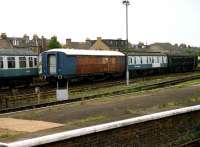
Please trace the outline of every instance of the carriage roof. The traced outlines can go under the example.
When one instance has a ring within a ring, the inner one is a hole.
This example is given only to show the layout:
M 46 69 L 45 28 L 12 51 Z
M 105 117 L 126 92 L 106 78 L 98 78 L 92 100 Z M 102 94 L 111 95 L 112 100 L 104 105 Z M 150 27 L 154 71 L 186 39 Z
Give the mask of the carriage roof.
M 127 54 L 129 55 L 127 56 L 166 56 L 166 54 L 158 52 L 132 52 Z
M 96 56 L 125 56 L 124 54 L 118 51 L 113 51 L 97 50 L 93 50 L 77 49 L 52 49 L 44 52 L 47 52 L 45 53 L 54 52 L 61 52 L 67 55 L 80 55 L 93 56 L 91 55 Z
M 11 49 L 0 49 L 0 55 L 3 56 L 37 56 L 37 53 L 34 52 L 30 49 L 17 49 L 19 48 L 15 49 L 13 48 Z

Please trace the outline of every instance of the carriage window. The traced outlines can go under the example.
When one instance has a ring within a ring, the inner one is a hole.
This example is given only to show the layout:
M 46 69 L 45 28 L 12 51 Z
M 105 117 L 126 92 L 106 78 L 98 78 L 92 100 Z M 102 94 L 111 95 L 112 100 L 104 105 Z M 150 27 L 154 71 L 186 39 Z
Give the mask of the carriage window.
M 26 58 L 24 57 L 19 57 L 19 67 L 21 68 L 25 68 L 26 66 Z
M 37 66 L 37 58 L 34 58 L 34 66 Z
M 152 57 L 150 55 L 148 58 L 148 64 L 151 64 L 152 62 Z
M 143 64 L 147 64 L 148 60 L 147 62 L 148 59 L 147 56 L 142 56 L 142 62 Z
M 0 68 L 3 68 L 3 57 L 0 57 Z
M 132 63 L 132 57 L 129 56 L 128 59 L 128 65 L 131 65 Z
M 33 57 L 29 57 L 29 67 L 33 67 Z
M 152 63 L 154 63 L 154 57 L 152 57 Z
M 134 56 L 132 59 L 132 64 L 136 65 L 134 64 L 136 64 L 136 60 Z
M 15 57 L 7 57 L 8 64 L 8 68 L 15 68 Z
M 167 57 L 165 56 L 163 57 L 164 63 L 167 63 Z
M 141 60 L 139 56 L 136 56 L 136 64 L 141 64 Z
M 153 58 L 153 63 L 158 63 L 158 58 L 159 57 L 155 56 Z
M 129 57 L 129 64 L 131 65 L 135 65 L 136 64 L 136 60 L 135 57 Z
M 163 63 L 162 60 L 163 60 L 161 55 L 160 57 L 159 55 L 159 63 Z

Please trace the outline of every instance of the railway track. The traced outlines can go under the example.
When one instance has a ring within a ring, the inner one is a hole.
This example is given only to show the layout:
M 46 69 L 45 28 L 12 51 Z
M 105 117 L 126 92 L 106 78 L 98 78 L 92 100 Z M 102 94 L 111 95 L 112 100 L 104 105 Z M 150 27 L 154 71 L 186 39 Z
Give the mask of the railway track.
M 6 88 L 0 89 L 0 96 L 11 96 L 15 95 L 17 97 L 21 95 L 27 95 L 35 93 L 35 87 L 40 87 L 41 92 L 46 93 L 44 92 L 54 91 L 56 90 L 56 86 L 53 87 L 46 82 L 41 82 L 33 84 L 29 87 L 25 87 L 21 86 L 16 87 L 16 89 L 11 90 L 8 88 Z M 116 80 L 103 81 L 97 82 L 90 83 L 92 82 L 81 83 L 77 83 L 70 85 L 70 89 L 69 87 L 70 92 L 80 92 L 90 90 L 94 90 L 100 88 L 110 87 L 118 85 L 121 85 L 126 83 L 126 81 L 122 79 L 117 79 L 119 80 L 114 79 Z M 169 79 L 177 76 L 181 76 L 190 74 L 194 74 L 192 73 L 175 73 L 171 74 L 166 74 L 158 76 L 150 76 L 143 78 L 145 77 L 139 77 L 132 79 L 131 78 L 129 83 L 131 84 L 135 83 L 136 85 L 140 82 L 146 81 L 147 82 L 154 79 L 156 80 L 161 79 L 165 76 L 169 78 Z M 194 73 L 197 73 L 198 75 L 199 71 L 198 71 Z
M 133 87 L 129 87 L 125 89 L 117 90 L 109 92 L 100 93 L 92 95 L 86 96 L 82 96 L 67 100 L 61 101 L 55 101 L 46 103 L 29 105 L 30 106 L 25 106 L 8 109 L 0 110 L 1 115 L 2 114 L 4 113 L 15 112 L 20 111 L 33 109 L 37 108 L 41 108 L 51 106 L 55 106 L 57 105 L 70 103 L 83 101 L 84 100 L 89 100 L 106 96 L 107 97 L 113 96 L 117 96 L 131 93 L 136 92 L 143 90 L 148 90 L 165 87 L 188 81 L 198 79 L 200 79 L 200 75 L 199 74 L 197 75 L 192 75 L 194 76 L 189 75 L 182 77 L 181 77 L 174 79 L 166 79 L 162 81 L 156 81 L 152 83 L 147 83 Z M 106 86 L 108 86 L 107 84 Z

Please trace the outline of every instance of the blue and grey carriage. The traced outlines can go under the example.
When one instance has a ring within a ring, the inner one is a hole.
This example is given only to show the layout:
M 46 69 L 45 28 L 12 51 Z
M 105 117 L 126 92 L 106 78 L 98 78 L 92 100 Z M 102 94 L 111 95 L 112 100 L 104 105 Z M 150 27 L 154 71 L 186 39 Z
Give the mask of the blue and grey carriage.
M 145 75 L 151 73 L 156 73 L 166 71 L 168 66 L 168 56 L 166 54 L 158 53 L 131 53 L 129 54 L 128 55 L 128 67 L 131 76 L 141 75 Z
M 29 84 L 31 81 L 32 83 L 33 78 L 38 76 L 38 57 L 36 52 L 35 54 L 32 50 L 28 49 L 0 49 L 0 86 L 6 86 L 4 85 L 11 86 L 15 86 L 15 85 L 24 83 L 25 84 Z
M 128 68 L 132 76 L 138 75 L 143 76 L 147 74 L 152 73 L 158 74 L 168 72 L 181 72 L 192 71 L 196 69 L 197 67 L 198 59 L 196 55 L 192 55 L 176 54 L 176 55 L 160 53 L 149 53 L 145 52 L 147 53 L 132 53 L 128 54 Z

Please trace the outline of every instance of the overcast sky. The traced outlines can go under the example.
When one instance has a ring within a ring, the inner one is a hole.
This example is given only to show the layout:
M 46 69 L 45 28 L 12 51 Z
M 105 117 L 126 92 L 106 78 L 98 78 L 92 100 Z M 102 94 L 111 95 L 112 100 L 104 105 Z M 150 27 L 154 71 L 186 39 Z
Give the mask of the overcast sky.
M 75 41 L 83 41 L 87 38 L 94 39 L 99 36 L 106 39 L 115 39 L 120 38 L 125 39 L 125 8 L 122 4 L 122 0 L 1 0 L 0 5 L 0 32 L 6 32 L 8 36 L 22 36 L 25 34 L 32 36 L 34 34 L 43 35 L 49 39 L 52 35 L 57 35 L 59 40 L 63 43 L 67 37 Z M 137 43 L 140 41 L 149 43 L 156 42 L 186 43 L 191 45 L 200 46 L 200 0 L 130 0 L 131 5 L 129 7 L 129 40 L 133 43 Z

